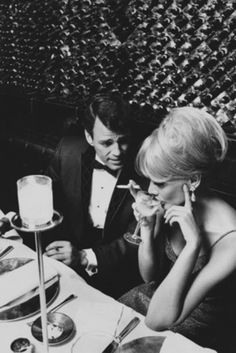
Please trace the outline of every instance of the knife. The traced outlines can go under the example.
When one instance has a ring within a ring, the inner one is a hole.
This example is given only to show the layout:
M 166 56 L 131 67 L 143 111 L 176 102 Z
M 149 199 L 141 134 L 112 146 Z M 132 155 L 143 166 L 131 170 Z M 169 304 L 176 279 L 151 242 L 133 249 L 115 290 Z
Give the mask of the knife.
M 10 245 L 11 246 L 6 247 L 0 254 L 0 259 L 1 259 L 14 249 L 14 247 Z
M 120 333 L 115 338 L 103 351 L 102 353 L 114 353 L 119 344 L 134 328 L 139 324 L 140 320 L 138 317 L 134 317 Z

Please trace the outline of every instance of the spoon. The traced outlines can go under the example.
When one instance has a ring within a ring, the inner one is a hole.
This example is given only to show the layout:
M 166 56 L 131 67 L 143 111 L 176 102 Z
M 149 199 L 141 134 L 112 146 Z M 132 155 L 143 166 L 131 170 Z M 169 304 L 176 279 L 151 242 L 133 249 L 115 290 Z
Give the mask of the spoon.
M 48 314 L 52 312 L 53 312 L 67 303 L 72 300 L 77 298 L 77 296 L 73 294 L 70 295 L 61 302 L 54 307 L 50 309 L 47 313 Z M 40 316 L 38 317 L 32 321 L 27 323 L 27 325 L 32 326 L 33 322 L 35 322 Z

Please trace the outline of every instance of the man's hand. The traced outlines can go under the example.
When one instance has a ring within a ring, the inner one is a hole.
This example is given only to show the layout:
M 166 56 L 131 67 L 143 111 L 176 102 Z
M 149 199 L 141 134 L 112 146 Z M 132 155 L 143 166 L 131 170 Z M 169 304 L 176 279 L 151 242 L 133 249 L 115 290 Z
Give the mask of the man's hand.
M 55 241 L 48 245 L 44 254 L 45 255 L 60 261 L 67 265 L 71 267 L 74 265 L 78 265 L 82 267 L 86 267 L 88 262 L 85 251 L 83 250 L 80 251 L 73 246 L 69 241 Z

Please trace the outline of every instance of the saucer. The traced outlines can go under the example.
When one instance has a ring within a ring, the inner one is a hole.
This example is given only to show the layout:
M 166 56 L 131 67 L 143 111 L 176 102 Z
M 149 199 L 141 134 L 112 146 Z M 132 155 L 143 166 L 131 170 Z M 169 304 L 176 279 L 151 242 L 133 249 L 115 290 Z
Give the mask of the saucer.
M 47 325 L 48 333 L 48 344 L 51 345 L 56 345 L 61 344 L 69 340 L 73 335 L 75 331 L 75 326 L 73 321 L 70 317 L 63 313 L 57 312 L 52 312 L 47 314 L 47 318 L 48 326 Z M 40 317 L 34 321 L 31 327 L 31 332 L 34 337 L 38 340 L 42 342 L 43 341 L 42 332 L 41 322 L 41 318 Z

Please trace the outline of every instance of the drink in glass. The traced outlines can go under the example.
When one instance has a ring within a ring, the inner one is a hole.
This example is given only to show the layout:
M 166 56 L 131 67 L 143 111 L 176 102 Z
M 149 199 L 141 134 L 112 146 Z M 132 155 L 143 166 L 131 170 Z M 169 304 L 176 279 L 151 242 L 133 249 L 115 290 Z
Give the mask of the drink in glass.
M 142 241 L 140 236 L 139 234 L 141 223 L 143 219 L 143 218 L 152 216 L 154 214 L 154 210 L 153 209 L 161 205 L 160 201 L 155 198 L 155 195 L 152 195 L 147 192 L 141 190 L 139 191 L 138 191 L 135 197 L 135 201 L 140 213 L 142 216 L 138 221 L 135 229 L 133 233 L 128 232 L 124 234 L 124 239 L 130 243 L 138 245 Z

